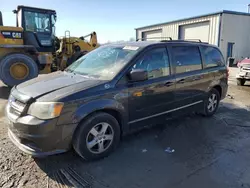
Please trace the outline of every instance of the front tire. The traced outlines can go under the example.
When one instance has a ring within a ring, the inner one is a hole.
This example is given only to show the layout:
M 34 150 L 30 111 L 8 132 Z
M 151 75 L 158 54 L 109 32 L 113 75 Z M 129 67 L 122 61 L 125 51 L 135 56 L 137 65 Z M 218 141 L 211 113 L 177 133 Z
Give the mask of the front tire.
M 0 71 L 1 79 L 6 85 L 11 87 L 15 85 L 17 85 L 21 83 L 36 77 L 38 76 L 38 68 L 36 62 L 30 57 L 24 54 L 20 54 L 16 53 L 17 54 L 12 54 L 8 55 L 1 60 L 0 63 Z
M 245 84 L 245 80 L 243 79 L 237 79 L 237 85 L 242 86 Z
M 209 117 L 213 115 L 214 115 L 214 114 L 217 110 L 219 105 L 220 99 L 220 95 L 217 89 L 213 88 L 212 88 L 209 93 L 208 92 L 207 98 L 204 103 L 204 110 L 203 108 L 204 112 L 202 113 L 205 117 Z
M 73 137 L 73 147 L 77 154 L 86 160 L 94 160 L 106 157 L 118 146 L 120 139 L 120 127 L 118 122 L 112 115 L 103 112 L 99 112 L 91 116 L 81 123 L 78 126 Z

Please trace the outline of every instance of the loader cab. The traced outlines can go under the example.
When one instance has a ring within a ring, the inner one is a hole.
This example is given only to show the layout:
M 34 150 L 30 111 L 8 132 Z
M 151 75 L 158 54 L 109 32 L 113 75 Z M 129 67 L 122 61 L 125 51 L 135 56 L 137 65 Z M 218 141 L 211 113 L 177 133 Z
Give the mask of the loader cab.
M 37 50 L 39 52 L 54 52 L 55 29 L 56 16 L 56 12 L 55 10 L 43 9 L 31 7 L 21 6 L 17 6 L 17 10 L 12 11 L 17 14 L 17 27 L 21 27 L 23 28 L 23 32 L 24 44 L 26 45 L 30 45 L 34 46 Z

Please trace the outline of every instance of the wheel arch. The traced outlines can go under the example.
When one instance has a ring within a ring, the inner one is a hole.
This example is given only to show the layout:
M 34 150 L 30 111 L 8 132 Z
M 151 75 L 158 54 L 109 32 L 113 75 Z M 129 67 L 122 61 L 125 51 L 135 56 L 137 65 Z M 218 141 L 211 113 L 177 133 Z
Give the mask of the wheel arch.
M 217 90 L 219 93 L 221 98 L 222 94 L 222 87 L 219 85 L 215 85 L 213 88 Z
M 74 115 L 73 120 L 73 121 L 77 123 L 77 125 L 74 131 L 87 119 L 97 113 L 103 112 L 112 115 L 118 122 L 120 127 L 121 133 L 122 134 L 127 133 L 129 128 L 128 127 L 127 120 L 127 116 L 125 108 L 119 103 L 117 101 L 111 100 L 96 100 L 98 101 L 94 101 L 87 104 L 85 104 L 78 108 Z
M 219 93 L 221 98 L 223 91 L 223 87 L 222 89 L 223 82 L 220 80 L 214 80 L 211 82 L 210 83 L 207 89 L 206 88 L 206 92 L 212 91 L 210 90 L 213 89 L 213 88 L 217 90 Z

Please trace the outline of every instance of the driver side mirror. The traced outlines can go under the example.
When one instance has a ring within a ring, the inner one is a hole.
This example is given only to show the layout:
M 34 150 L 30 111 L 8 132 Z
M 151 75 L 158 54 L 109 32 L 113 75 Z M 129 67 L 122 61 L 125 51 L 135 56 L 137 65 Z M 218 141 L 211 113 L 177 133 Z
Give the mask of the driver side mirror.
M 129 74 L 130 81 L 133 82 L 144 81 L 148 79 L 148 76 L 147 71 L 146 71 L 142 69 L 133 69 Z

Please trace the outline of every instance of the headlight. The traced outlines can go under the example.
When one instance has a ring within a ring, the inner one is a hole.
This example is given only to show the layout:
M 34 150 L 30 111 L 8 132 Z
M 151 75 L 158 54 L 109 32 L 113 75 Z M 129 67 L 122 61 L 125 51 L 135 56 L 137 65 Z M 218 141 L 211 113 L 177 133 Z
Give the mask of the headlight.
M 29 114 L 36 117 L 40 119 L 51 119 L 60 116 L 62 109 L 64 104 L 60 102 L 34 102 L 36 103 L 32 103 L 28 110 L 28 114 Z

